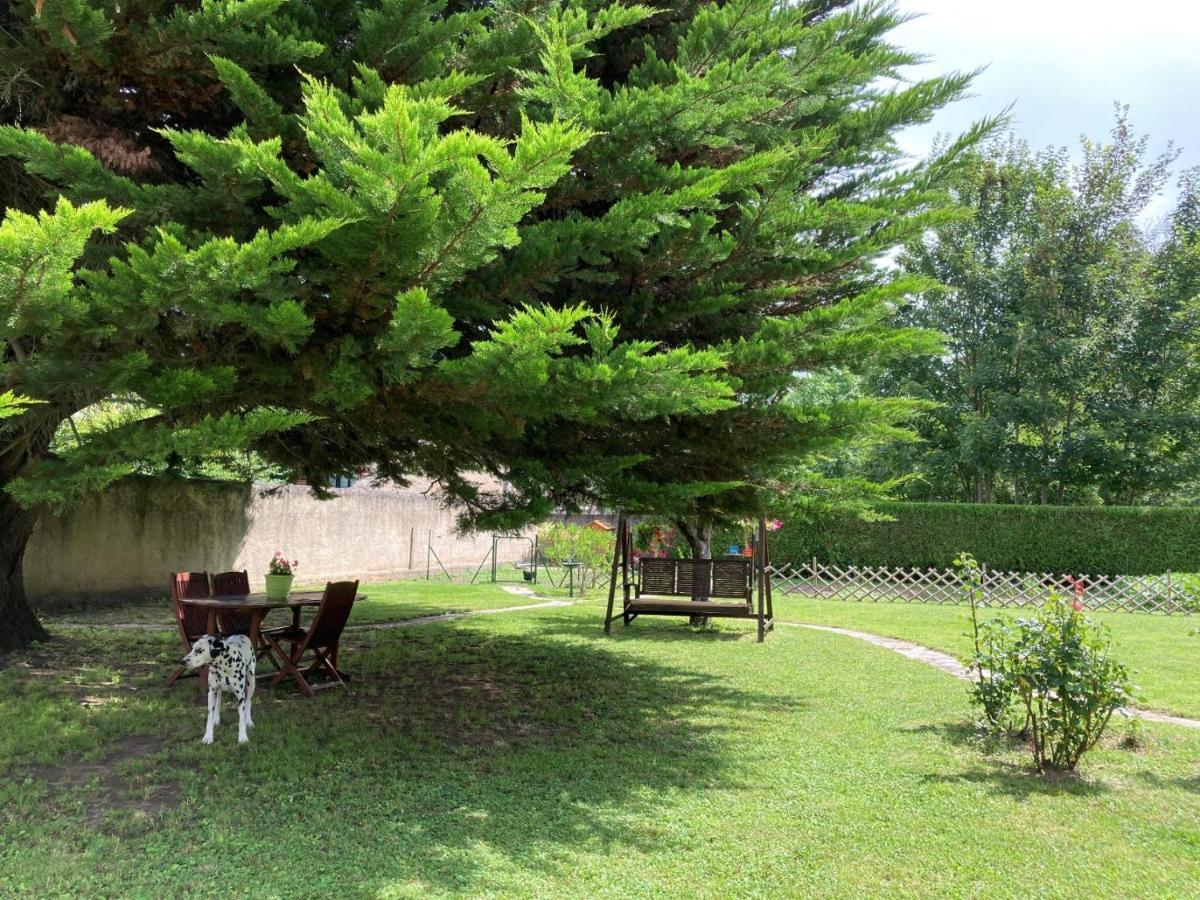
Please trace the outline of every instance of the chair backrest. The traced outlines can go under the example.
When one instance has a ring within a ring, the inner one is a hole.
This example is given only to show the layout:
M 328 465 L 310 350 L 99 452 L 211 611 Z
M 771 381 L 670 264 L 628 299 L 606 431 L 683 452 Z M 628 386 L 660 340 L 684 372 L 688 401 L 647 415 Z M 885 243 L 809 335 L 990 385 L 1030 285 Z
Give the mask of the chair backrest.
M 224 595 L 231 596 L 248 595 L 250 591 L 248 573 L 245 569 L 241 571 L 232 571 L 214 574 L 211 577 L 213 595 Z
M 340 638 L 352 609 L 356 597 L 359 581 L 350 582 L 331 582 L 327 583 L 321 603 L 309 629 L 305 646 L 323 648 L 336 643 Z
M 181 572 L 171 574 L 169 591 L 173 601 L 182 640 L 186 645 L 207 633 L 207 614 L 203 609 L 178 602 L 183 598 L 205 598 L 211 596 L 208 572 Z
M 640 582 L 638 594 L 687 597 L 698 600 L 713 597 L 744 599 L 748 601 L 751 596 L 753 563 L 751 559 L 735 558 L 713 560 L 682 558 L 643 558 L 639 564 Z
M 224 596 L 248 595 L 250 592 L 248 574 L 247 570 L 218 573 L 211 575 L 212 591 L 213 595 Z M 252 618 L 250 613 L 220 611 L 219 618 L 221 631 L 226 636 L 235 634 L 250 635 L 252 628 Z
M 643 557 L 639 562 L 640 592 L 650 594 L 675 594 L 675 560 L 670 558 L 663 558 Z
M 751 559 L 744 558 L 715 559 L 713 563 L 711 595 L 719 597 L 744 598 L 749 602 L 752 598 L 752 579 L 753 565 Z

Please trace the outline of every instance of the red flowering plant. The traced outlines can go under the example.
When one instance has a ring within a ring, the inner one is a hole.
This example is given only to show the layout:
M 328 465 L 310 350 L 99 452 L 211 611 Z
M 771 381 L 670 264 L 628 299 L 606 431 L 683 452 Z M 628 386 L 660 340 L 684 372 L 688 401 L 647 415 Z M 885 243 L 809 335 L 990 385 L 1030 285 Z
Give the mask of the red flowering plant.
M 298 560 L 288 560 L 283 556 L 282 551 L 276 550 L 268 566 L 268 574 L 284 576 L 295 574 L 295 570 L 298 566 Z
M 982 567 L 965 552 L 956 561 L 971 615 L 975 652 L 972 663 L 973 697 L 991 728 L 1027 737 L 1037 771 L 1071 771 L 1102 736 L 1114 712 L 1131 701 L 1134 689 L 1127 668 L 1113 657 L 1107 630 L 1086 616 L 1084 581 L 1074 581 L 1070 598 L 1052 590 L 1039 612 L 1011 623 L 1000 617 L 980 622 L 978 614 L 986 599 Z
M 1073 590 L 1073 599 L 1070 604 L 1072 609 L 1077 612 L 1082 612 L 1087 608 L 1084 599 L 1087 584 L 1081 579 L 1074 581 L 1072 588 Z

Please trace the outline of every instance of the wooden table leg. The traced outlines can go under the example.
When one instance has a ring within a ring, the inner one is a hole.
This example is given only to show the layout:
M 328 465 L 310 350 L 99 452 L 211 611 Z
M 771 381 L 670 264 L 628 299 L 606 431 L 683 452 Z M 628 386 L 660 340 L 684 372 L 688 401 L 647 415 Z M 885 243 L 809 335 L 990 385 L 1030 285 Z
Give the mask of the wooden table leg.
M 261 623 L 266 614 L 266 610 L 251 610 L 250 617 L 250 639 L 254 650 L 256 653 L 260 645 L 261 635 Z

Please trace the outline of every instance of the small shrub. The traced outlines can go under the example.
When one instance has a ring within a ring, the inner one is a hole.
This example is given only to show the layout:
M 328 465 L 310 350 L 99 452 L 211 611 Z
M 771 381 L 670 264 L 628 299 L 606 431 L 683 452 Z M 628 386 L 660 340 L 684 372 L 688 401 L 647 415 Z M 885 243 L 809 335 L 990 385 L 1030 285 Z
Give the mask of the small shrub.
M 1035 764 L 1043 773 L 1047 768 L 1074 771 L 1081 757 L 1099 741 L 1116 709 L 1130 702 L 1132 689 L 1126 667 L 1111 656 L 1111 642 L 1105 629 L 1084 616 L 1082 604 L 1052 593 L 1039 619 L 1018 619 L 1005 664 L 1018 698 L 1026 711 Z
M 539 547 L 550 564 L 560 564 L 568 559 L 581 563 L 575 575 L 575 584 L 580 594 L 584 595 L 587 589 L 595 585 L 602 570 L 611 562 L 616 534 L 574 525 L 546 523 L 538 529 Z
M 975 648 L 972 666 L 975 672 L 974 701 L 981 708 L 989 726 L 999 731 L 1020 731 L 1028 735 L 1037 771 L 1074 771 L 1083 755 L 1095 746 L 1106 729 L 1113 713 L 1131 700 L 1132 689 L 1126 667 L 1112 657 L 1108 631 L 1085 616 L 1083 602 L 1051 592 L 1044 607 L 1035 618 L 1020 618 L 1011 624 L 1001 619 L 980 623 L 977 613 L 983 601 L 982 571 L 969 554 L 960 554 L 957 561 L 968 595 Z

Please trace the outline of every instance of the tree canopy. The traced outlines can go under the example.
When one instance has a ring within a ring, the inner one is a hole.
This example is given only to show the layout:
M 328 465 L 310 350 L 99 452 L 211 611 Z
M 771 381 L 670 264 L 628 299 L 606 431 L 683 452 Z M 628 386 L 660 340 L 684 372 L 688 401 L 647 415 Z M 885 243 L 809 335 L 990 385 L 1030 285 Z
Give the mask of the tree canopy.
M 0 619 L 16 643 L 37 632 L 21 589 L 20 558 L 38 508 L 59 506 L 135 471 L 176 471 L 210 455 L 248 450 L 314 485 L 367 465 L 382 479 L 430 475 L 463 507 L 466 525 L 505 526 L 539 517 L 557 503 L 629 504 L 709 523 L 760 509 L 783 466 L 911 412 L 902 401 L 822 401 L 796 390 L 797 377 L 932 349 L 930 334 L 890 322 L 897 297 L 921 284 L 879 272 L 873 261 L 896 244 L 956 217 L 942 184 L 986 124 L 928 160 L 905 163 L 893 136 L 963 93 L 970 76 L 900 80 L 919 56 L 887 40 L 901 18 L 889 4 L 730 2 L 649 6 L 576 2 L 456 4 L 444 0 L 311 4 L 290 0 L 75 2 L 10 4 L 3 13 L 0 151 L 7 211 L 0 232 L 0 298 L 5 344 L 2 388 L 33 402 L 3 420 L 0 478 L 11 528 L 1 552 Z M 505 491 L 483 496 L 469 474 L 498 475 Z

